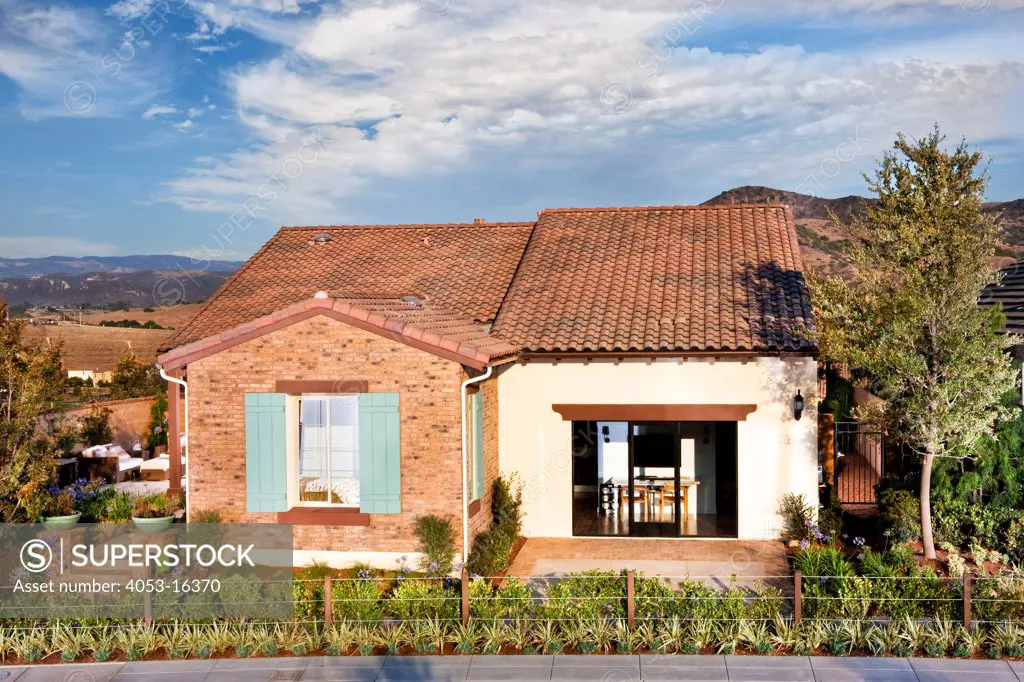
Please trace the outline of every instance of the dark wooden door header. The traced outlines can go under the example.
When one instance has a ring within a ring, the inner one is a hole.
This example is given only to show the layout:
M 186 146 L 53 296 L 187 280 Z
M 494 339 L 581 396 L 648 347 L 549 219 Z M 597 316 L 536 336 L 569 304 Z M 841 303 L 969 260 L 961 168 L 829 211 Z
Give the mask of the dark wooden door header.
M 552 409 L 568 421 L 745 421 L 748 415 L 754 412 L 758 406 L 754 404 L 553 404 Z

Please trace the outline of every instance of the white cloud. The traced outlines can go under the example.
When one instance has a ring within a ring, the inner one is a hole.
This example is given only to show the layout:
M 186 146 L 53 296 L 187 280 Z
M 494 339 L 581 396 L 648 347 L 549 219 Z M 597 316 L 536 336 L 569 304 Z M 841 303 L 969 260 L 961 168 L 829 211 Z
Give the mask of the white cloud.
M 183 121 L 176 124 L 175 125 L 176 128 L 181 131 L 186 131 L 191 129 L 195 127 L 194 121 L 190 119 L 187 119 Z
M 239 45 L 240 41 L 233 41 L 229 42 L 212 45 L 203 45 L 193 48 L 197 52 L 206 54 L 210 54 L 227 51 L 233 49 Z
M 110 244 L 100 243 L 94 240 L 82 240 L 74 238 L 55 236 L 37 236 L 0 236 L 0 253 L 11 258 L 28 258 L 58 255 L 93 256 L 107 256 L 116 254 L 116 247 Z
M 1004 96 L 1023 91 L 1024 71 L 1019 48 L 1005 47 L 1004 59 L 975 60 L 929 51 L 927 60 L 847 46 L 836 52 L 780 44 L 739 51 L 715 51 L 702 46 L 700 27 L 712 23 L 756 26 L 766 6 L 746 0 L 702 3 L 716 10 L 696 21 L 693 6 L 658 0 L 599 6 L 581 1 L 494 2 L 485 7 L 456 2 L 444 16 L 433 15 L 413 0 L 398 0 L 357 7 L 323 8 L 318 16 L 280 16 L 287 4 L 268 3 L 273 12 L 254 9 L 255 3 L 209 3 L 202 12 L 213 25 L 225 25 L 245 13 L 247 29 L 281 45 L 281 55 L 228 73 L 225 81 L 241 121 L 260 142 L 186 171 L 167 186 L 169 198 L 188 210 L 232 212 L 294 158 L 310 130 L 321 130 L 325 145 L 265 210 L 265 217 L 283 222 L 334 221 L 355 194 L 403 179 L 540 167 L 578 173 L 606 166 L 617 171 L 603 178 L 643 177 L 663 186 L 686 184 L 678 178 L 694 177 L 724 187 L 756 178 L 793 189 L 849 137 L 858 139 L 858 153 L 825 188 L 809 188 L 825 194 L 857 179 L 857 169 L 890 144 L 897 129 L 919 134 L 938 119 L 951 134 L 978 140 L 1003 137 L 1024 145 L 1023 132 L 1005 114 Z M 923 12 L 947 11 L 967 22 L 972 15 L 960 9 L 959 1 L 853 0 L 844 4 L 785 1 L 771 11 L 812 18 L 843 10 L 878 20 L 922 21 Z M 987 12 L 1024 5 L 1024 0 L 993 1 Z
M 159 116 L 170 115 L 178 113 L 180 111 L 174 105 L 150 105 L 142 115 L 142 119 L 151 119 Z
M 164 83 L 162 67 L 158 60 L 146 60 L 139 57 L 147 42 L 140 34 L 128 36 L 106 24 L 92 9 L 29 4 L 23 0 L 7 0 L 0 3 L 0 71 L 17 85 L 21 113 L 30 119 L 60 116 L 118 116 L 127 109 L 142 106 Z

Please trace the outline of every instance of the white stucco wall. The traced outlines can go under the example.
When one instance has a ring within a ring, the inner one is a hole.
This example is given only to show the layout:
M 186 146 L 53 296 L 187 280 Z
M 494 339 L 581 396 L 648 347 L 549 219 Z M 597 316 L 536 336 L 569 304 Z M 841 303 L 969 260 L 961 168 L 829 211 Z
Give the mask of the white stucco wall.
M 738 534 L 741 539 L 767 539 L 777 537 L 781 527 L 776 508 L 782 493 L 803 493 L 812 504 L 817 501 L 817 470 L 816 361 L 809 358 L 767 358 L 711 361 L 673 358 L 652 362 L 644 360 L 623 362 L 605 361 L 551 363 L 535 361 L 504 367 L 498 376 L 499 406 L 499 464 L 502 474 L 518 473 L 524 481 L 524 534 L 529 537 L 572 537 L 572 479 L 571 424 L 551 409 L 553 404 L 641 404 L 757 404 L 757 409 L 738 425 Z M 793 419 L 792 400 L 799 388 L 808 404 L 800 421 Z

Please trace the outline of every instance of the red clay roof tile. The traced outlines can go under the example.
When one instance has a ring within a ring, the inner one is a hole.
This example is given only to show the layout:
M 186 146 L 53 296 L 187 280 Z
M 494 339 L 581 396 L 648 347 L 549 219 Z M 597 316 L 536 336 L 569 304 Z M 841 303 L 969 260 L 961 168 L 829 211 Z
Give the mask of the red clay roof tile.
M 481 323 L 492 323 L 524 250 L 534 222 L 437 225 L 366 226 L 282 228 L 220 288 L 203 309 L 168 341 L 167 348 L 180 346 L 218 333 L 313 297 L 316 290 L 328 290 L 350 297 L 400 297 L 411 294 Z M 323 232 L 331 236 L 330 242 L 316 244 L 313 238 Z
M 788 208 L 776 205 L 731 205 L 708 207 L 653 207 L 543 210 L 494 327 L 494 333 L 534 352 L 591 351 L 814 351 L 812 309 L 803 276 L 795 228 Z
M 316 290 L 328 290 L 336 300 L 324 303 L 340 313 L 393 330 L 400 327 L 404 336 L 461 353 L 475 348 L 481 358 L 506 357 L 514 347 L 537 352 L 612 351 L 771 351 L 815 352 L 814 324 L 791 212 L 781 205 L 724 205 L 543 210 L 535 223 L 513 223 L 283 228 L 221 288 L 199 314 L 171 339 L 168 348 L 194 343 L 309 299 Z M 401 299 L 411 294 L 423 301 L 418 309 Z M 332 237 L 327 243 L 314 243 L 313 237 L 324 232 Z M 482 324 L 494 322 L 492 333 L 483 332 Z

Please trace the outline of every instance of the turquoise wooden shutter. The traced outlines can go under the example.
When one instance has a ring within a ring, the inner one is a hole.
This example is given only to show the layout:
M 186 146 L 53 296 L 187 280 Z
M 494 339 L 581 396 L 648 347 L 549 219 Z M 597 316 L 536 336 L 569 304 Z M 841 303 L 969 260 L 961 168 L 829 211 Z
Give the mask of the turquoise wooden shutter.
M 360 468 L 360 512 L 375 514 L 397 514 L 401 512 L 401 476 L 399 402 L 399 393 L 370 393 L 359 395 L 359 446 Z
M 245 393 L 246 450 L 246 490 L 247 512 L 275 512 L 288 510 L 287 493 L 287 440 L 285 410 L 286 395 L 279 393 Z
M 483 402 L 482 389 L 471 395 L 472 414 L 473 446 L 472 454 L 474 463 L 471 500 L 476 500 L 482 498 L 484 483 L 484 435 Z

